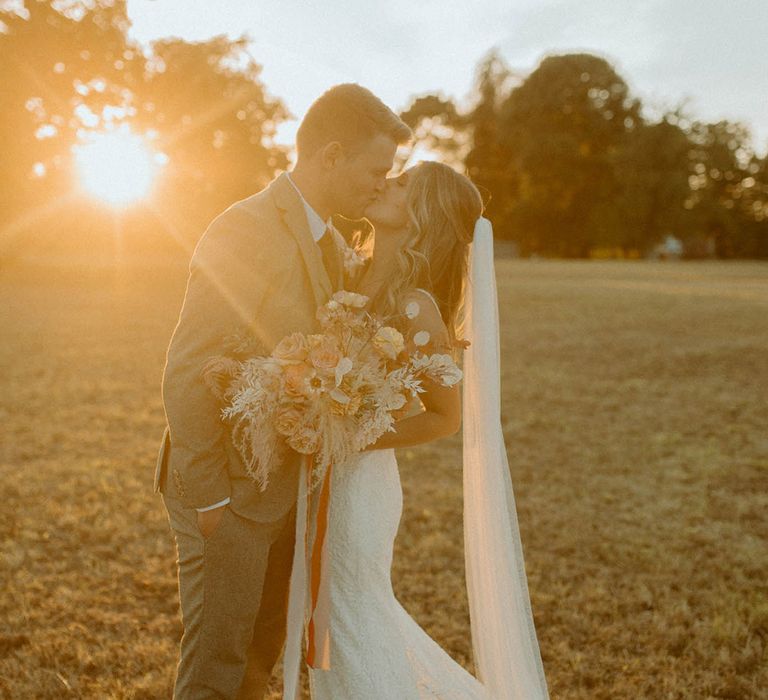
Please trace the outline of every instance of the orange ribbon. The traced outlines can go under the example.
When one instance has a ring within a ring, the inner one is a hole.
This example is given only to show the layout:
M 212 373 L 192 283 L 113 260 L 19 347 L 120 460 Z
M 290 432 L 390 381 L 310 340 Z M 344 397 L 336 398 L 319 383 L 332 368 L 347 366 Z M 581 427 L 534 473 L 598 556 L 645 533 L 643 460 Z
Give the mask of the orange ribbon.
M 283 669 L 283 700 L 299 700 L 301 695 L 300 680 L 300 670 L 302 639 L 306 631 L 306 662 L 312 668 L 326 670 L 330 669 L 330 578 L 327 536 L 331 481 L 331 467 L 328 468 L 319 491 L 313 500 L 311 491 L 313 456 L 309 455 L 302 461 L 297 504 L 296 525 L 296 539 L 290 583 L 287 616 L 287 633 Z M 314 517 L 315 537 L 310 547 L 311 522 Z M 317 507 L 313 513 L 312 505 L 315 498 Z
M 309 580 L 311 605 L 307 636 L 307 663 L 310 668 L 326 670 L 330 669 L 330 592 L 328 562 L 328 544 L 327 539 L 332 465 L 328 465 L 320 490 L 315 519 L 315 536 L 311 547 Z M 312 495 L 310 490 L 312 475 L 313 456 L 309 454 L 307 468 L 307 513 L 311 514 Z M 305 533 L 305 552 L 307 552 L 310 527 L 308 522 Z

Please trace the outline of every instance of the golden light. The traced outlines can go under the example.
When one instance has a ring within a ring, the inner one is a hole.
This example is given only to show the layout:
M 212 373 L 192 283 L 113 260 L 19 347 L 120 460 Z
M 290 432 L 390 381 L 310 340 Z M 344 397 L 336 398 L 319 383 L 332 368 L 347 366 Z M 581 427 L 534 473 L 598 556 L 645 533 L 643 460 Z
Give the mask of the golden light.
M 115 206 L 123 206 L 145 197 L 150 191 L 158 169 L 163 163 L 165 158 L 163 154 L 153 152 L 144 138 L 124 129 L 119 131 L 90 134 L 88 140 L 73 149 L 79 175 L 84 188 L 93 195 Z

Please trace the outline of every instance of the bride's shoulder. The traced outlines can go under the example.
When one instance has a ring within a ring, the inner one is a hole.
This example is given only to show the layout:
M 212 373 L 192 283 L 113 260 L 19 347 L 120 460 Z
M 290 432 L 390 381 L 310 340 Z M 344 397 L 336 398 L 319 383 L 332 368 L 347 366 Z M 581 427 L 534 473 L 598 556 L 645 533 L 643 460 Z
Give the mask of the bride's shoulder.
M 439 306 L 433 294 L 422 288 L 412 288 L 406 292 L 406 297 L 414 301 L 424 301 L 428 300 L 439 313 Z
M 432 346 L 444 346 L 449 341 L 449 334 L 436 300 L 430 292 L 421 288 L 413 288 L 404 294 L 405 311 L 411 336 L 415 337 L 417 333 L 425 331 L 429 336 Z

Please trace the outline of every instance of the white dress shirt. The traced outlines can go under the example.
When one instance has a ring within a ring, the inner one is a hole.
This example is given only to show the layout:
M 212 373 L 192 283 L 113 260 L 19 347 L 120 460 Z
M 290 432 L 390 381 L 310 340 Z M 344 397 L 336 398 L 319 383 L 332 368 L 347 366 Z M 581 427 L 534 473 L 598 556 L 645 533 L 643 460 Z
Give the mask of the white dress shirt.
M 287 178 L 296 190 L 300 197 L 306 213 L 308 223 L 312 237 L 316 243 L 321 239 L 327 228 L 332 226 L 330 217 L 327 222 L 310 206 L 288 173 Z M 221 507 L 230 503 L 230 496 L 212 505 L 195 509 L 199 512 L 203 512 Z
M 310 231 L 315 242 L 319 242 L 328 227 L 332 227 L 332 222 L 330 216 L 326 222 L 322 218 L 306 200 L 288 173 L 287 178 L 296 190 L 300 197 L 306 213 Z

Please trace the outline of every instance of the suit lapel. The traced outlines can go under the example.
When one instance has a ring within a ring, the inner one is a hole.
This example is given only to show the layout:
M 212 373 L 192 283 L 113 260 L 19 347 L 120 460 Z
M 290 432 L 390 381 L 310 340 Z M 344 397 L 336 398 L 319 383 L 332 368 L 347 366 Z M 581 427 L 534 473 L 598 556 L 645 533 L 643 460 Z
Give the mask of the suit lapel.
M 315 297 L 316 306 L 324 305 L 333 292 L 332 284 L 322 260 L 321 252 L 310 232 L 305 210 L 300 198 L 293 186 L 287 179 L 287 174 L 283 172 L 273 183 L 271 187 L 274 200 L 283 217 L 287 227 L 296 240 L 302 255 Z
M 337 278 L 335 281 L 334 289 L 339 290 L 344 289 L 345 281 L 344 255 L 343 252 L 347 245 L 346 241 L 342 235 L 335 228 L 330 230 L 333 234 L 336 245 L 337 273 Z

